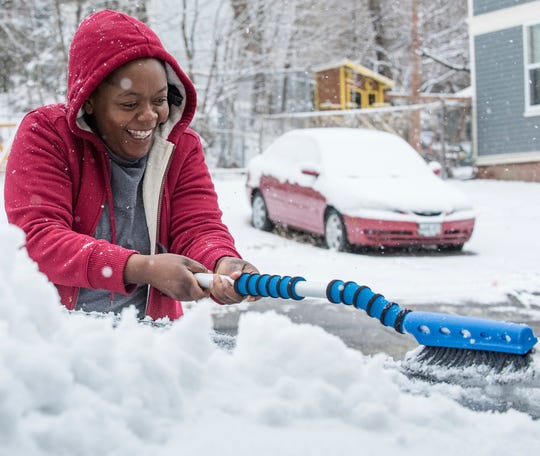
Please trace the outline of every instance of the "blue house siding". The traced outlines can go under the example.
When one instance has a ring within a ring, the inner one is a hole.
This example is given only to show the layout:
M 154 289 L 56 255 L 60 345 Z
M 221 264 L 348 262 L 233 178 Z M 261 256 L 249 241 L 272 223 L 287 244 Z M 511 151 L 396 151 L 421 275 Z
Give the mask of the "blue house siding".
M 498 10 L 505 8 L 511 7 L 522 4 L 527 3 L 535 0 L 474 0 L 473 11 L 474 16 Z
M 482 156 L 520 152 L 534 152 L 539 150 L 540 126 L 540 117 L 524 117 L 525 101 L 523 54 L 523 39 L 521 26 L 477 36 L 474 40 L 475 50 L 476 81 L 477 137 L 478 156 Z

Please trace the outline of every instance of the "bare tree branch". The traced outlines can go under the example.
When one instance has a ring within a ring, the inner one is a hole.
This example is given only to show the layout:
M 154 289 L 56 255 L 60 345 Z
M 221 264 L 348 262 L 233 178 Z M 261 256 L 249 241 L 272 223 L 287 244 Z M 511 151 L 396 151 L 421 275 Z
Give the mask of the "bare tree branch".
M 462 71 L 465 72 L 470 73 L 470 69 L 468 66 L 454 65 L 439 58 L 426 51 L 425 49 L 420 49 L 420 54 L 422 57 L 426 57 L 443 66 L 451 70 L 458 71 L 458 72 Z

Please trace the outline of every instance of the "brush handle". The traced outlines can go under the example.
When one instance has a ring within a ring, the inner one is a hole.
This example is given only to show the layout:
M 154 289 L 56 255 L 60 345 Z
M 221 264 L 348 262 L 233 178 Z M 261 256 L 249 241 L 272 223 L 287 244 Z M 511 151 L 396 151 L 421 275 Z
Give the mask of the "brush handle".
M 397 304 L 386 300 L 382 295 L 373 293 L 367 286 L 360 286 L 353 282 L 345 282 L 338 280 L 334 280 L 329 283 L 308 282 L 302 277 L 297 277 L 262 274 L 251 274 L 245 273 L 235 281 L 225 276 L 221 276 L 233 283 L 237 293 L 244 296 L 250 295 L 255 296 L 300 300 L 306 297 L 327 299 L 334 303 L 343 303 L 364 310 L 370 317 L 377 318 L 383 325 L 392 327 L 398 332 L 403 333 L 403 324 L 404 318 L 410 311 L 402 308 Z M 207 288 L 211 286 L 213 274 L 196 273 L 195 276 L 202 287 Z
M 370 317 L 378 319 L 383 325 L 392 327 L 399 333 L 409 332 L 421 345 L 482 350 L 519 354 L 524 354 L 530 351 L 537 341 L 531 328 L 525 325 L 507 322 L 430 312 L 419 312 L 401 308 L 397 303 L 388 301 L 385 297 L 372 291 L 369 287 L 339 280 L 334 280 L 328 283 L 307 282 L 303 277 L 296 277 L 245 273 L 235 281 L 225 276 L 234 286 L 237 294 L 299 300 L 305 297 L 324 298 L 331 302 L 351 305 L 366 312 Z M 196 273 L 195 275 L 200 285 L 206 288 L 210 287 L 213 274 Z
M 275 275 L 243 274 L 236 282 L 227 276 L 221 275 L 220 277 L 228 281 L 235 286 L 237 292 L 242 295 L 248 295 L 300 300 L 306 297 L 322 298 L 326 299 L 326 284 L 313 282 L 306 282 L 302 277 L 279 276 Z M 209 288 L 215 274 L 207 273 L 194 273 L 195 276 L 200 286 L 204 288 Z

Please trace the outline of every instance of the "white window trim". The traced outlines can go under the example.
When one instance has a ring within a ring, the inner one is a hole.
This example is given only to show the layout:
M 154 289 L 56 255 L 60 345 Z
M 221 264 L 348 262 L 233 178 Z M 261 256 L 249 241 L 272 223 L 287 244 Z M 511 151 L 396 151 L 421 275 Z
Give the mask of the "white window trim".
M 502 8 L 486 13 L 473 15 L 473 0 L 469 0 L 468 16 L 469 28 L 469 32 L 472 37 L 506 29 L 522 25 L 527 22 L 540 19 L 540 1 L 538 0 L 510 7 Z
M 530 105 L 530 98 L 529 73 L 531 69 L 540 69 L 540 61 L 533 64 L 529 64 L 529 28 L 536 25 L 540 25 L 539 20 L 534 22 L 524 23 L 522 28 L 523 44 L 524 80 L 525 102 L 525 107 L 524 116 L 527 117 L 540 116 L 540 104 L 536 105 Z
M 492 154 L 488 155 L 484 155 L 476 157 L 476 166 L 489 166 L 511 164 L 518 164 L 540 162 L 540 152 L 516 152 L 514 153 Z

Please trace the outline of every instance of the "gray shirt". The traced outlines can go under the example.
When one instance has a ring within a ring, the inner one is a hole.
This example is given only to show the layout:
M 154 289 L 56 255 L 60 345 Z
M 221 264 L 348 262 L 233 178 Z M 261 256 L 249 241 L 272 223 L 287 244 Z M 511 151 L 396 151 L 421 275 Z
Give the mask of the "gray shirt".
M 142 195 L 142 181 L 146 167 L 147 157 L 133 162 L 122 159 L 109 151 L 111 162 L 111 184 L 114 207 L 114 220 L 116 232 L 116 244 L 146 254 L 150 254 L 150 243 Z M 118 313 L 124 308 L 133 305 L 137 308 L 140 319 L 144 317 L 146 305 L 148 285 L 137 287 L 133 294 L 127 295 L 112 292 L 105 290 L 81 288 L 78 297 L 75 309 L 90 312 L 94 311 L 105 313 L 111 312 Z M 112 232 L 110 220 L 110 209 L 107 201 L 94 234 L 95 239 L 105 239 L 112 243 Z

